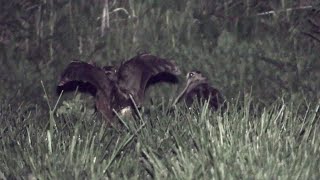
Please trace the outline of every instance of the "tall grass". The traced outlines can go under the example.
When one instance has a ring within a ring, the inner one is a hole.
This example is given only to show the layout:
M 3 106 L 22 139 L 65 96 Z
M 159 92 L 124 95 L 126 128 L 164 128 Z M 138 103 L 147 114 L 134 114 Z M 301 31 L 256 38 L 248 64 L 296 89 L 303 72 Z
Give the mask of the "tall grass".
M 319 48 L 319 2 L 285 0 L 264 2 L 247 0 L 226 2 L 209 0 L 161 1 L 150 0 L 104 1 L 99 0 L 89 1 L 18 0 L 4 3 L 0 6 L 0 84 L 0 124 L 0 178 L 77 179 L 129 178 L 134 179 L 212 179 L 319 179 L 319 142 L 318 134 L 319 124 L 320 73 Z M 210 83 L 224 94 L 229 103 L 227 113 L 211 112 L 204 106 L 188 110 L 181 104 L 175 112 L 167 115 L 167 108 L 184 82 L 184 75 L 178 86 L 160 84 L 147 90 L 146 108 L 140 120 L 122 119 L 126 126 L 122 128 L 109 128 L 95 110 L 91 99 L 86 95 L 64 93 L 60 100 L 55 91 L 57 81 L 61 72 L 72 59 L 93 60 L 99 65 L 116 64 L 135 55 L 140 50 L 175 60 L 184 73 L 194 69 L 202 70 L 210 78 Z M 312 8 L 298 8 L 307 6 Z
M 1 162 L 0 169 L 4 177 L 35 177 L 41 179 L 65 179 L 70 178 L 79 179 L 126 178 L 139 179 L 143 178 L 168 179 L 206 179 L 210 178 L 225 179 L 235 178 L 254 179 L 316 179 L 320 177 L 319 171 L 320 163 L 320 140 L 318 135 L 319 123 L 319 103 L 315 106 L 310 106 L 300 114 L 300 107 L 294 102 L 287 102 L 279 101 L 268 107 L 264 107 L 261 112 L 251 107 L 251 97 L 246 97 L 243 104 L 234 105 L 230 104 L 228 111 L 223 113 L 209 111 L 206 105 L 192 111 L 185 109 L 183 105 L 174 113 L 169 115 L 156 109 L 147 114 L 143 114 L 142 119 L 145 125 L 133 119 L 124 119 L 130 129 L 120 129 L 108 128 L 101 119 L 96 116 L 87 117 L 82 115 L 87 110 L 74 112 L 71 120 L 67 112 L 63 113 L 56 119 L 57 129 L 50 131 L 43 121 L 43 116 L 38 117 L 36 113 L 29 114 L 27 118 L 23 117 L 25 109 L 13 110 L 1 108 L 3 113 L 1 119 L 6 119 L 10 115 L 15 117 L 9 121 L 2 122 L 1 131 L 1 151 L 0 156 Z M 76 105 L 81 106 L 81 101 Z

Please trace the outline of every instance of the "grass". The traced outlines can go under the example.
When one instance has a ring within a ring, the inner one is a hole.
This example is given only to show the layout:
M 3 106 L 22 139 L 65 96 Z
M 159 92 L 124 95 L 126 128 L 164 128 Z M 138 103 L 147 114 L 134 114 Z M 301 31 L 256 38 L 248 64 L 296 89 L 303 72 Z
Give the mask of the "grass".
M 188 110 L 181 106 L 175 113 L 168 115 L 156 109 L 151 110 L 150 114 L 143 114 L 142 122 L 131 118 L 123 120 L 128 124 L 128 129 L 124 128 L 117 129 L 106 126 L 103 120 L 86 110 L 61 113 L 59 117 L 55 117 L 57 128 L 52 128 L 42 121 L 47 121 L 38 117 L 35 111 L 23 118 L 26 105 L 17 110 L 4 111 L 15 117 L 1 127 L 1 174 L 8 178 L 13 177 L 19 178 L 34 177 L 41 179 L 69 179 L 102 179 L 106 178 L 137 179 L 145 178 L 164 179 L 236 179 L 240 178 L 249 179 L 316 179 L 320 177 L 319 169 L 320 165 L 319 110 L 319 103 L 315 106 L 309 106 L 302 114 L 298 112 L 302 108 L 294 102 L 275 102 L 271 107 L 264 107 L 261 111 L 254 108 L 249 96 L 245 98 L 244 104 L 230 105 L 228 111 L 223 113 L 209 111 L 205 105 L 197 110 Z M 72 107 L 82 106 L 80 101 Z
M 287 12 L 286 8 L 300 6 L 293 0 L 259 2 L 245 0 L 227 3 L 213 0 L 157 1 L 109 1 L 109 24 L 102 24 L 104 1 L 41 1 L 28 1 L 14 0 L 10 3 L 4 3 L 0 8 L 0 85 L 0 179 L 168 179 L 320 179 L 319 100 L 320 96 L 319 51 L 318 33 L 314 29 L 319 18 L 319 3 L 311 2 L 313 8 Z M 76 93 L 65 93 L 62 97 L 56 96 L 55 88 L 61 72 L 72 59 L 95 60 L 99 65 L 116 64 L 135 55 L 139 51 L 145 51 L 167 58 L 174 59 L 184 73 L 194 69 L 202 70 L 208 77 L 212 85 L 224 94 L 229 104 L 227 112 L 210 112 L 205 105 L 188 110 L 181 103 L 176 111 L 167 115 L 167 109 L 184 82 L 183 76 L 179 85 L 157 85 L 149 89 L 145 107 L 139 119 L 126 118 L 121 120 L 126 126 L 110 128 L 98 113 L 94 113 L 93 100 L 87 95 Z M 272 10 L 278 13 L 262 17 L 256 14 Z

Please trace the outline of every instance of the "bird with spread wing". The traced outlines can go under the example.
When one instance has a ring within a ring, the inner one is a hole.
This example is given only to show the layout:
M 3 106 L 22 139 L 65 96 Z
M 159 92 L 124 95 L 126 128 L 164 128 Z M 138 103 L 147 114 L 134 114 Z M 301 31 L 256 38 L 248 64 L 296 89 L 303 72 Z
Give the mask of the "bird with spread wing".
M 161 82 L 162 81 L 168 82 L 166 74 L 170 74 L 172 78 L 176 78 L 176 76 L 180 74 L 180 71 L 173 61 L 161 58 L 151 54 L 143 53 L 145 54 L 140 54 L 121 64 L 119 68 L 112 66 L 99 67 L 94 64 L 81 61 L 74 61 L 70 63 L 62 73 L 58 88 L 62 90 L 67 89 L 69 83 L 79 83 L 79 85 L 85 86 L 89 84 L 91 88 L 94 88 L 95 103 L 98 110 L 106 120 L 110 121 L 114 118 L 114 114 L 113 110 L 120 113 L 126 109 L 134 110 L 133 100 L 137 107 L 141 107 L 143 104 L 146 89 L 149 85 L 149 81 L 154 77 L 157 77 L 157 81 Z M 170 79 L 169 82 L 173 82 Z

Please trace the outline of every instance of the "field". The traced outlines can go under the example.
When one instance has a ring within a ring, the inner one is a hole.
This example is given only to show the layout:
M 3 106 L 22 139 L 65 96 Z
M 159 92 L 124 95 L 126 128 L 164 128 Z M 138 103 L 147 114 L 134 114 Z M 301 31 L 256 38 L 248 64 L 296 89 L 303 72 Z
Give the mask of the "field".
M 0 102 L 0 179 L 320 179 L 320 55 L 320 5 L 317 1 L 307 0 L 258 1 L 254 0 L 229 1 L 209 0 L 160 0 L 108 0 L 75 1 L 67 0 L 14 0 L 0 4 Z M 139 52 L 147 52 L 162 57 L 173 59 L 183 72 L 177 85 L 160 84 L 150 87 L 141 118 L 130 118 L 118 119 L 125 126 L 109 127 L 94 108 L 93 99 L 89 95 L 75 92 L 64 93 L 60 99 L 55 90 L 61 73 L 71 60 L 95 61 L 99 65 L 119 64 L 123 60 L 134 56 Z M 191 70 L 200 70 L 208 76 L 211 84 L 223 93 L 228 103 L 228 109 L 224 112 L 211 112 L 206 104 L 196 105 L 190 110 L 181 103 L 174 112 L 166 113 L 171 104 L 185 83 L 185 74 Z

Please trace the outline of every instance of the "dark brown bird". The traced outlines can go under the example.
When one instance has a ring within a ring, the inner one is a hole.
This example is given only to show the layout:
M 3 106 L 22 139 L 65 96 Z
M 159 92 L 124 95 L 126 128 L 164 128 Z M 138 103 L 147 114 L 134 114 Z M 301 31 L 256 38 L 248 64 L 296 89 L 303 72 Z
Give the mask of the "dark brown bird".
M 187 74 L 186 78 L 187 80 L 185 88 L 183 90 L 178 96 L 175 100 L 173 104 L 175 106 L 179 101 L 180 103 L 183 99 L 188 107 L 189 107 L 193 104 L 195 99 L 200 103 L 202 103 L 206 100 L 209 100 L 209 106 L 214 110 L 216 110 L 221 107 L 221 108 L 225 108 L 226 104 L 224 99 L 222 95 L 218 90 L 213 87 L 209 85 L 207 77 L 204 76 L 201 72 L 197 71 L 192 71 Z
M 80 61 L 74 61 L 69 64 L 62 74 L 58 87 L 63 90 L 69 83 L 75 82 L 88 83 L 96 89 L 95 97 L 96 107 L 98 111 L 100 111 L 104 118 L 111 121 L 114 116 L 113 109 L 118 112 L 119 112 L 129 109 L 127 108 L 134 109 L 132 101 L 130 97 L 131 96 L 138 107 L 142 106 L 144 101 L 145 93 L 148 83 L 153 77 L 159 77 L 159 75 L 168 73 L 172 75 L 173 78 L 180 74 L 180 70 L 172 61 L 149 54 L 140 54 L 121 64 L 119 68 L 115 68 L 114 66 L 106 66 L 102 68 L 95 65 Z M 162 81 L 161 76 L 158 81 L 158 82 Z M 168 82 L 165 78 L 164 81 Z

